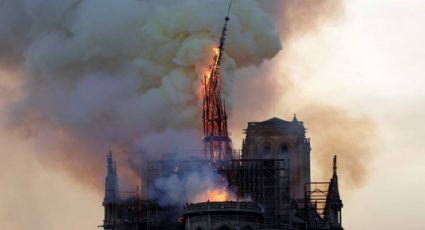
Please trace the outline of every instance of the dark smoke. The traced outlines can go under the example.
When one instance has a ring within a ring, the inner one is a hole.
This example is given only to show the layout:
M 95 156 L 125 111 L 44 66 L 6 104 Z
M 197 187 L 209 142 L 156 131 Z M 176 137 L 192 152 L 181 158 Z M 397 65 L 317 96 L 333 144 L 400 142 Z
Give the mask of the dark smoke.
M 116 152 L 119 163 L 128 166 L 129 158 L 128 153 L 136 151 L 145 152 L 141 160 L 157 155 L 149 151 L 161 152 L 181 146 L 169 141 L 166 147 L 157 149 L 148 143 L 162 143 L 169 140 L 180 140 L 182 135 L 186 137 L 184 143 L 200 143 L 198 86 L 200 71 L 207 66 L 212 54 L 210 49 L 217 42 L 227 5 L 212 0 L 200 1 L 190 0 L 178 1 L 96 0 L 90 1 L 72 0 L 56 1 L 52 0 L 38 1 L 6 0 L 0 3 L 0 68 L 16 71 L 22 84 L 19 101 L 11 105 L 11 113 L 7 129 L 19 130 L 20 135 L 37 140 L 40 157 L 50 167 L 66 170 L 81 181 L 101 187 L 103 175 L 104 156 L 110 148 Z M 275 111 L 286 115 L 305 105 L 305 109 L 298 110 L 300 116 L 312 127 L 321 120 L 310 121 L 310 114 L 330 108 L 337 112 L 340 121 L 353 125 L 358 121 L 371 129 L 365 119 L 348 116 L 342 109 L 329 106 L 313 101 L 297 101 L 297 106 L 289 102 L 290 92 L 296 84 L 290 72 L 278 73 L 273 71 L 276 67 L 276 62 L 265 63 L 260 69 L 250 68 L 241 71 L 233 83 L 233 72 L 241 67 L 260 64 L 265 60 L 274 57 L 280 49 L 281 45 L 272 20 L 257 7 L 253 0 L 237 1 L 232 10 L 226 61 L 225 96 L 229 103 L 235 106 L 232 115 L 234 134 L 243 129 L 246 121 L 265 119 L 265 111 Z M 282 1 L 259 1 L 261 7 L 273 14 L 283 42 L 284 51 L 291 49 L 292 41 L 313 31 L 319 30 L 324 23 L 331 23 L 343 16 L 343 1 L 321 0 L 292 0 Z M 370 144 L 361 142 L 362 155 L 348 165 L 353 169 L 366 170 L 357 172 L 366 176 L 367 166 L 362 159 L 370 159 Z M 315 149 L 326 152 L 314 156 L 328 156 L 329 143 L 317 137 L 313 142 Z M 344 145 L 336 150 L 348 159 L 354 159 L 348 152 L 349 147 Z M 122 166 L 121 173 L 130 177 L 134 171 Z M 357 184 L 363 180 L 350 173 L 349 177 Z M 346 139 L 353 139 L 348 131 L 340 143 L 346 143 Z M 285 108 L 277 108 L 283 100 Z M 313 158 L 322 165 L 324 161 Z M 283 61 L 288 57 L 282 52 Z
M 201 142 L 199 84 L 200 75 L 209 64 L 213 54 L 212 48 L 217 44 L 227 8 L 227 2 L 218 5 L 216 0 L 159 0 L 155 1 L 125 0 L 42 0 L 38 1 L 6 0 L 0 2 L 0 67 L 20 70 L 21 94 L 18 101 L 11 103 L 8 130 L 17 130 L 20 136 L 29 137 L 35 140 L 40 159 L 49 167 L 66 171 L 83 182 L 102 188 L 103 178 L 104 157 L 110 149 L 114 150 L 122 177 L 134 178 L 136 164 L 140 161 L 159 158 L 162 152 L 183 148 L 198 148 Z M 224 84 L 225 97 L 231 106 L 230 92 L 234 71 L 242 66 L 257 65 L 275 56 L 282 47 L 271 17 L 260 9 L 254 0 L 235 1 L 231 13 L 224 66 L 226 78 Z M 132 185 L 137 182 L 126 179 L 126 183 Z

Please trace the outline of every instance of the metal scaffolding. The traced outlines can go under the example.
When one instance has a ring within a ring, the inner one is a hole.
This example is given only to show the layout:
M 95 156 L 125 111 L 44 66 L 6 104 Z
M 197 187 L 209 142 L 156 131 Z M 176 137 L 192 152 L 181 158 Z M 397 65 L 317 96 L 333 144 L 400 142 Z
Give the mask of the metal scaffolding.
M 229 16 L 231 5 L 230 3 L 219 43 L 209 69 L 203 77 L 202 82 L 203 106 L 203 112 L 202 116 L 203 122 L 205 154 L 206 158 L 214 162 L 221 163 L 226 163 L 230 162 L 232 153 L 231 142 L 228 132 L 226 107 L 221 95 L 221 63 L 223 58 L 225 41 L 226 39 L 227 25 L 230 19 Z
M 328 193 L 329 182 L 310 182 L 305 184 L 305 199 L 300 199 L 294 200 L 296 203 L 296 208 L 298 212 L 298 216 L 302 217 L 305 222 L 305 229 L 313 230 L 326 229 L 331 229 L 330 223 L 326 220 L 325 215 L 325 209 L 329 192 Z
M 265 217 L 265 226 L 269 228 L 277 228 L 281 229 L 284 226 L 291 223 L 290 207 L 289 180 L 289 163 L 282 159 L 233 159 L 230 167 L 226 169 L 226 172 L 230 185 L 236 188 L 239 197 L 247 199 L 251 199 L 263 206 Z
M 168 228 L 169 224 L 169 211 L 167 208 L 161 207 L 154 201 L 146 200 L 142 200 L 136 197 L 134 197 L 127 200 L 123 200 L 119 202 L 115 203 L 105 204 L 105 219 L 103 225 L 98 227 L 103 227 L 104 229 L 117 230 L 131 230 L 160 229 L 171 229 L 178 228 L 173 225 L 178 225 L 176 220 L 176 224 L 172 224 L 173 228 Z
M 305 187 L 305 191 L 306 203 L 312 205 L 315 212 L 316 213 L 322 218 L 324 217 L 324 212 L 327 199 L 328 193 L 329 182 L 309 182 L 311 183 L 307 183 Z M 311 215 L 307 215 L 308 219 L 306 220 L 311 220 Z M 307 210 L 307 214 L 309 214 L 310 209 L 305 209 Z

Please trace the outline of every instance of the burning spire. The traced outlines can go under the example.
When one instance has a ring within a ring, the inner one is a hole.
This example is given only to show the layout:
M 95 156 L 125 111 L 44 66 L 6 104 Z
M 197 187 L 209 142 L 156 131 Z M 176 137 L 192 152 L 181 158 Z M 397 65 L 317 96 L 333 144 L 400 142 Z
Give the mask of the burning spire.
M 202 83 L 203 93 L 203 121 L 204 137 L 205 155 L 207 159 L 216 162 L 225 162 L 230 160 L 232 151 L 231 145 L 231 141 L 228 135 L 227 122 L 227 117 L 225 103 L 221 97 L 221 66 L 226 38 L 227 26 L 230 19 L 229 16 L 233 0 L 231 0 L 225 19 L 225 23 L 222 32 L 219 45 L 215 50 L 215 54 L 211 65 L 208 72 L 204 76 Z

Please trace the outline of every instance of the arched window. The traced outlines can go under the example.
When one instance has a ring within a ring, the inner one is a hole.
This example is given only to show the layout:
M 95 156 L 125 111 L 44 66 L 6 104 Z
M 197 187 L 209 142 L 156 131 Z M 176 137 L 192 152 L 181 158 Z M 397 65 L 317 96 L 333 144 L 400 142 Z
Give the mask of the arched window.
M 271 154 L 272 150 L 271 145 L 267 143 L 263 146 L 262 153 L 266 155 L 267 155 Z
M 283 144 L 280 149 L 280 153 L 283 154 L 288 154 L 289 153 L 289 149 L 287 145 Z

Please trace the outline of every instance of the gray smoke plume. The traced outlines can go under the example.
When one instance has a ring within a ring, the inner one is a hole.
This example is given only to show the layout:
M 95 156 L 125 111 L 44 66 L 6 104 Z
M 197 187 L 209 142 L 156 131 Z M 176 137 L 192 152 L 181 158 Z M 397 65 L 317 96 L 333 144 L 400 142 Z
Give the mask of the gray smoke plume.
M 216 176 L 217 175 L 206 169 L 198 170 L 186 173 L 182 175 L 174 174 L 170 175 L 167 177 L 159 177 L 155 182 L 152 193 L 160 205 L 181 205 L 187 202 L 194 201 L 194 198 L 198 196 L 200 193 L 216 186 Z
M 285 41 L 291 40 L 295 38 L 298 38 L 306 33 L 319 30 L 324 24 L 331 23 L 339 20 L 344 17 L 344 0 L 263 0 L 259 0 L 260 6 L 266 11 L 272 14 L 275 18 L 277 30 L 282 34 Z
M 228 188 L 226 180 L 222 178 L 216 170 L 210 165 L 204 165 L 200 167 L 190 168 L 175 168 L 171 171 L 163 172 L 161 176 L 155 180 L 154 185 L 150 187 L 150 197 L 157 200 L 160 205 L 182 205 L 187 202 L 195 203 L 200 202 L 204 202 L 208 200 L 217 201 L 212 193 L 215 192 L 227 199 L 235 199 L 236 197 L 235 193 Z
M 0 3 L 0 64 L 2 68 L 23 69 L 20 79 L 22 83 L 22 94 L 18 102 L 12 104 L 9 126 L 19 130 L 26 135 L 38 140 L 41 159 L 53 167 L 64 169 L 84 181 L 99 186 L 102 182 L 104 157 L 110 147 L 114 150 L 119 163 L 128 162 L 128 152 L 138 151 L 145 153 L 136 159 L 145 160 L 157 157 L 162 152 L 177 148 L 188 148 L 182 143 L 200 143 L 200 83 L 200 77 L 211 61 L 213 54 L 212 48 L 217 45 L 229 1 L 205 0 L 160 0 L 154 1 L 142 0 L 39 0 L 35 1 L 5 0 Z M 231 11 L 224 69 L 224 96 L 228 104 L 232 104 L 229 91 L 232 87 L 235 70 L 243 66 L 258 65 L 277 54 L 281 47 L 279 36 L 275 30 L 272 18 L 261 10 L 254 0 L 235 1 Z M 121 175 L 135 176 L 133 171 L 126 171 L 128 167 L 121 167 Z
M 376 125 L 372 119 L 359 115 L 340 107 L 328 104 L 324 101 L 319 101 L 312 95 L 307 95 L 303 90 L 303 84 L 306 79 L 295 74 L 293 69 L 304 69 L 303 59 L 296 55 L 296 44 L 299 39 L 307 38 L 325 26 L 334 25 L 344 20 L 344 1 L 334 0 L 271 0 L 263 1 L 259 0 L 261 7 L 273 15 L 276 23 L 276 28 L 279 32 L 283 41 L 283 50 L 277 57 L 258 68 L 245 68 L 237 72 L 233 92 L 235 102 L 234 113 L 230 121 L 232 128 L 233 136 L 238 135 L 238 139 L 242 138 L 241 130 L 245 128 L 248 121 L 264 120 L 273 116 L 278 116 L 288 119 L 292 119 L 293 114 L 297 113 L 299 119 L 303 120 L 308 130 L 308 134 L 311 138 L 312 150 L 312 167 L 315 180 L 328 180 L 331 174 L 331 160 L 334 154 L 338 155 L 341 181 L 345 188 L 357 188 L 364 185 L 367 181 L 370 163 L 373 162 Z M 306 71 L 314 78 L 315 73 Z M 298 58 L 298 62 L 293 61 Z

